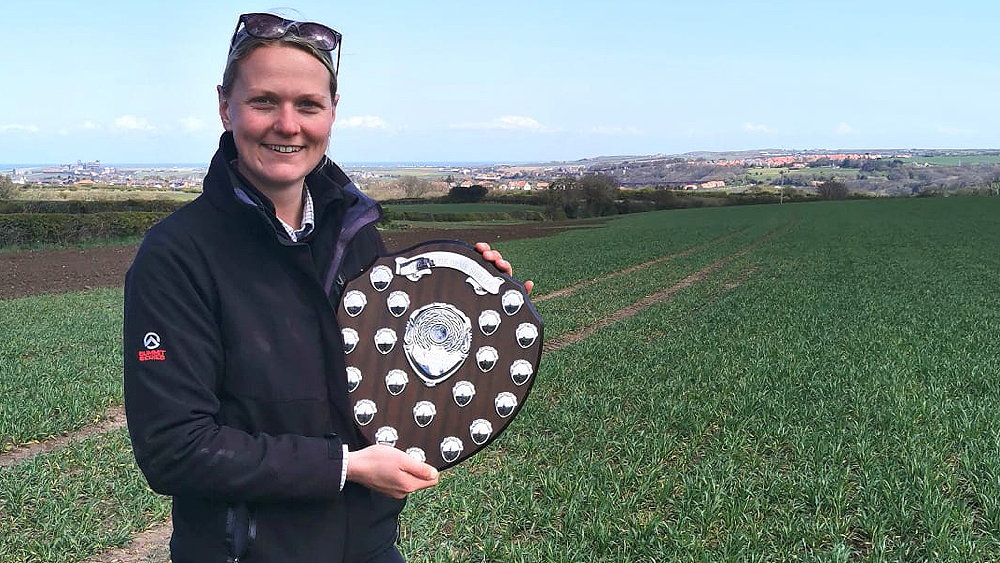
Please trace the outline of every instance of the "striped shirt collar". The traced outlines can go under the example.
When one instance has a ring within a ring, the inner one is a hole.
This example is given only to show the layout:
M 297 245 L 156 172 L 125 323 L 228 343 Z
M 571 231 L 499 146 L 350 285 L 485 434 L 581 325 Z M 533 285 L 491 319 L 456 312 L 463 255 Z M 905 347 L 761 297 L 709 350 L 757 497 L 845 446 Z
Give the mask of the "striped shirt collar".
M 315 219 L 313 199 L 307 185 L 304 185 L 303 192 L 303 201 L 304 199 L 301 229 L 296 229 L 286 223 L 279 217 L 278 219 L 285 231 L 293 242 L 297 242 L 309 235 L 313 231 L 315 224 Z M 235 187 L 234 192 L 238 199 L 244 203 L 256 207 L 259 205 L 240 187 Z

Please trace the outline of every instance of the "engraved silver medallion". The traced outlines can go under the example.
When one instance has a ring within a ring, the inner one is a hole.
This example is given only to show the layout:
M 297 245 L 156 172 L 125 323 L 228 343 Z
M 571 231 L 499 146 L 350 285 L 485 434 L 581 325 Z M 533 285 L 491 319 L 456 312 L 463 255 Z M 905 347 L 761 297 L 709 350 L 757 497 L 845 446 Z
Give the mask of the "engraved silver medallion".
M 358 368 L 351 366 L 346 368 L 347 384 L 348 391 L 352 393 L 357 389 L 362 379 L 362 373 Z
M 429 401 L 420 401 L 413 407 L 413 414 L 415 423 L 420 427 L 423 428 L 429 425 L 437 414 L 435 405 Z
M 499 359 L 499 355 L 496 349 L 490 346 L 485 346 L 478 349 L 476 356 L 476 360 L 478 366 L 482 372 L 489 372 L 495 366 Z
M 407 321 L 404 336 L 404 348 L 407 359 L 419 377 L 429 386 L 434 386 L 444 381 L 457 371 L 467 357 L 471 346 L 471 322 L 464 313 L 452 305 L 445 303 L 432 303 L 415 310 Z
M 515 333 L 518 344 L 523 348 L 528 348 L 533 345 L 538 336 L 538 329 L 534 324 L 528 323 L 522 323 L 518 325 Z
M 408 294 L 403 291 L 392 291 L 387 298 L 387 307 L 390 313 L 395 317 L 401 317 L 410 306 L 410 299 Z
M 448 463 L 455 461 L 461 454 L 464 448 L 462 441 L 458 437 L 450 436 L 443 439 L 440 447 L 442 458 Z
M 480 315 L 478 320 L 480 329 L 484 335 L 489 336 L 495 333 L 501 322 L 501 316 L 496 310 L 484 310 Z
M 470 426 L 470 435 L 474 443 L 478 445 L 482 445 L 489 439 L 493 432 L 492 424 L 487 419 L 476 419 Z
M 511 366 L 510 371 L 511 377 L 514 383 L 519 386 L 525 384 L 529 379 L 533 373 L 533 368 L 530 362 L 521 359 L 515 361 Z
M 472 400 L 476 393 L 475 387 L 471 382 L 462 380 L 456 383 L 453 387 L 452 392 L 455 403 L 461 407 L 467 406 Z
M 502 305 L 505 312 L 509 315 L 514 315 L 520 310 L 524 303 L 524 297 L 519 291 L 511 289 L 505 292 L 502 297 Z
M 367 298 L 363 292 L 356 290 L 351 290 L 343 297 L 344 308 L 348 315 L 352 317 L 355 317 L 362 313 L 367 303 Z
M 386 387 L 390 395 L 396 396 L 404 391 L 409 381 L 408 375 L 404 370 L 394 369 L 388 372 L 385 378 Z
M 505 418 L 509 417 L 514 411 L 518 404 L 517 397 L 513 394 L 509 392 L 503 392 L 498 394 L 494 401 L 497 414 L 502 417 Z
M 375 403 L 368 399 L 362 399 L 355 404 L 354 409 L 354 414 L 356 422 L 361 426 L 365 426 L 371 422 L 377 412 L 377 408 Z
M 390 426 L 383 426 L 376 431 L 375 440 L 377 444 L 385 445 L 394 447 L 398 439 L 398 433 L 396 429 Z
M 371 270 L 369 276 L 372 286 L 379 292 L 383 291 L 388 287 L 392 280 L 393 276 L 393 272 L 388 266 L 382 265 L 378 265 Z
M 359 336 L 357 331 L 352 328 L 342 328 L 342 337 L 345 354 L 349 354 L 354 351 L 359 341 Z
M 379 328 L 374 335 L 374 340 L 376 347 L 380 353 L 387 354 L 392 351 L 397 341 L 397 336 L 395 331 L 390 328 Z

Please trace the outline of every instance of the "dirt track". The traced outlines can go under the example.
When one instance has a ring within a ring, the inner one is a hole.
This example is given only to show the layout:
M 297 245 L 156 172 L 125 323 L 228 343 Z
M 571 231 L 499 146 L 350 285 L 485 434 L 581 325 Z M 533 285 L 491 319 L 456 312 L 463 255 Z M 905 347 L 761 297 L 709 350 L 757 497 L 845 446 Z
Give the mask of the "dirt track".
M 125 273 L 135 254 L 136 246 L 110 246 L 86 249 L 38 250 L 0 254 L 0 300 L 43 294 L 53 294 L 97 288 L 122 286 Z M 426 240 L 441 239 L 464 240 L 471 243 L 480 241 L 491 242 L 548 236 L 581 224 L 539 222 L 513 225 L 508 224 L 467 230 L 455 229 L 413 229 L 383 233 L 389 249 L 403 249 Z

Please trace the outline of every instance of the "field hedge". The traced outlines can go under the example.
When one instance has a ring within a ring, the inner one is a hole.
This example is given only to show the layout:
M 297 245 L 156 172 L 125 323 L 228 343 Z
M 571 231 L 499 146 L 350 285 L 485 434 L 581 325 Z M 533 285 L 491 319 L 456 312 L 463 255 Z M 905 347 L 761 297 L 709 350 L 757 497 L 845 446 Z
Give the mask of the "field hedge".
M 99 201 L 87 200 L 50 200 L 36 201 L 18 200 L 0 201 L 0 214 L 35 213 L 59 213 L 78 214 L 108 212 L 172 212 L 187 202 L 183 201 L 131 199 L 133 200 L 103 200 Z
M 167 212 L 136 212 L 59 213 L 14 213 L 0 214 L 0 247 L 41 243 L 74 243 L 92 240 L 108 239 L 143 235 L 154 224 L 170 213 Z

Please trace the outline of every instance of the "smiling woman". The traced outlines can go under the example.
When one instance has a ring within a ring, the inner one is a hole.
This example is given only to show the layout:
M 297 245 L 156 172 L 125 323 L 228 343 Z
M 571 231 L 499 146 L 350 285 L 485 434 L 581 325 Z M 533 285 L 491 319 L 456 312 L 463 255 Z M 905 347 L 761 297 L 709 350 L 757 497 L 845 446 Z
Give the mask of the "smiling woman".
M 268 14 L 245 14 L 238 20 L 218 98 L 224 132 L 204 183 L 204 194 L 150 230 L 127 276 L 124 337 L 126 411 L 136 459 L 153 490 L 173 496 L 172 561 L 398 561 L 396 522 L 406 494 L 437 483 L 437 470 L 391 447 L 368 444 L 348 417 L 346 368 L 335 313 L 345 280 L 354 277 L 385 248 L 374 225 L 382 213 L 325 154 L 335 117 L 337 80 L 331 51 L 339 47 L 341 34 L 321 24 L 296 22 Z
M 349 372 L 336 312 L 345 283 L 370 265 L 386 249 L 375 225 L 382 213 L 377 203 L 360 192 L 339 166 L 325 156 L 336 113 L 340 34 L 323 24 L 293 21 L 269 14 L 244 14 L 237 22 L 222 83 L 217 89 L 220 117 L 225 130 L 204 182 L 204 194 L 150 229 L 125 279 L 125 411 L 136 460 L 153 490 L 173 497 L 173 562 L 230 561 L 260 562 L 339 561 L 401 562 L 395 543 L 398 517 L 407 494 L 437 484 L 437 470 L 391 446 L 370 444 L 355 427 L 348 401 Z M 483 246 L 484 257 L 509 273 L 510 266 L 499 254 Z
M 336 94 L 332 92 L 324 65 L 309 53 L 294 47 L 277 45 L 255 49 L 240 63 L 241 71 L 227 93 L 223 87 L 219 86 L 219 112 L 226 130 L 233 133 L 238 154 L 237 169 L 274 203 L 278 217 L 289 224 L 298 224 L 302 220 L 294 211 L 301 211 L 301 194 L 305 177 L 321 159 L 327 150 L 330 133 L 335 118 Z

